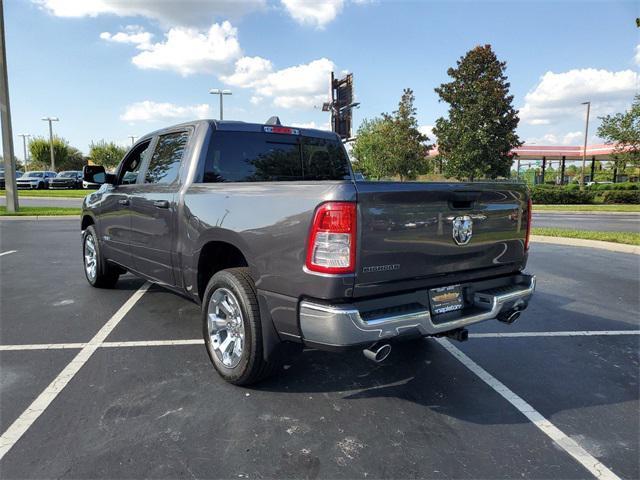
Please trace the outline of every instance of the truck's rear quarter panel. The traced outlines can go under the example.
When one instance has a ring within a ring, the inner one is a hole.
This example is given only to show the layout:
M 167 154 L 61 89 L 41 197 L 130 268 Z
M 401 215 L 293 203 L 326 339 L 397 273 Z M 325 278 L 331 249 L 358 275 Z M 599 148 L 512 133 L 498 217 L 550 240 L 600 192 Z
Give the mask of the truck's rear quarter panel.
M 195 184 L 189 187 L 184 196 L 185 219 L 189 237 L 198 242 L 192 250 L 197 253 L 203 245 L 210 241 L 226 241 L 236 245 L 247 257 L 258 289 L 296 298 L 303 292 L 312 292 L 317 298 L 336 299 L 352 296 L 353 276 L 331 277 L 307 273 L 303 270 L 310 226 L 314 212 L 319 203 L 327 201 L 356 201 L 356 193 L 353 183 L 346 181 L 323 181 L 319 182 L 282 182 Z

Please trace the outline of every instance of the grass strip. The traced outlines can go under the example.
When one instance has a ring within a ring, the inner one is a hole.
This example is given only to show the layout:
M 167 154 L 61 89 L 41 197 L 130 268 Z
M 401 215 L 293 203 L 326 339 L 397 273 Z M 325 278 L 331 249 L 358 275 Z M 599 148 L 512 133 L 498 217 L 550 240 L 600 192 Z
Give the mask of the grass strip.
M 533 209 L 534 213 L 544 211 L 555 211 L 578 212 L 640 212 L 640 205 L 630 204 L 602 205 L 540 205 L 534 204 Z
M 38 197 L 61 198 L 83 198 L 93 191 L 84 189 L 76 190 L 56 190 L 46 189 L 44 190 L 19 190 L 18 193 L 19 197 Z M 4 189 L 0 191 L 0 196 L 6 196 L 6 192 Z
M 0 216 L 50 216 L 73 215 L 80 215 L 81 211 L 81 208 L 63 207 L 39 207 L 21 206 L 18 212 L 14 213 L 7 213 L 5 206 L 0 206 Z
M 537 228 L 533 227 L 531 234 L 536 235 L 582 239 L 602 241 L 633 245 L 640 245 L 640 233 L 632 232 L 618 232 L 596 231 L 577 230 L 557 228 Z

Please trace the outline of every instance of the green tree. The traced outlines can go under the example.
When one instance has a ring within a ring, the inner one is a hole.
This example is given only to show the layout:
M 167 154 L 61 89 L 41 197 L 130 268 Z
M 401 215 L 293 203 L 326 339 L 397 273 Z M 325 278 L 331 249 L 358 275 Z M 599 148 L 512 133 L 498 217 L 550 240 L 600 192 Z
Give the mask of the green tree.
M 355 169 L 360 171 L 369 178 L 379 180 L 392 175 L 392 159 L 388 141 L 391 128 L 391 123 L 387 120 L 380 118 L 375 118 L 371 120 L 365 119 L 360 126 L 357 132 L 357 136 L 352 148 L 352 155 L 357 160 L 354 165 Z
M 88 157 L 91 162 L 96 165 L 101 165 L 108 169 L 116 167 L 127 152 L 127 148 L 119 146 L 113 142 L 107 142 L 103 139 L 98 142 L 92 142 L 90 146 L 89 156 Z
M 39 170 L 37 169 L 47 170 L 51 168 L 50 151 L 50 140 L 42 137 L 35 137 L 29 144 L 30 160 L 28 164 L 29 170 Z M 58 137 L 54 137 L 53 140 L 55 163 L 56 170 L 64 169 L 69 153 L 69 145 L 65 139 Z
M 60 165 L 56 162 L 56 166 L 59 171 L 66 170 L 82 170 L 83 166 L 87 164 L 86 160 L 81 151 L 74 147 L 69 146 L 66 161 Z
M 635 96 L 629 111 L 601 117 L 602 122 L 597 131 L 597 135 L 605 140 L 606 143 L 615 144 L 613 157 L 617 168 L 620 172 L 625 169 L 628 163 L 635 167 L 640 166 L 640 94 Z
M 414 104 L 415 98 L 412 89 L 405 89 L 399 103 L 398 109 L 391 114 L 383 113 L 382 117 L 363 121 L 357 132 L 357 137 L 352 150 L 352 154 L 357 160 L 355 167 L 371 178 L 378 180 L 382 178 L 398 175 L 401 181 L 415 179 L 419 174 L 428 173 L 429 163 L 426 156 L 429 147 L 426 143 L 429 138 L 419 131 Z
M 413 180 L 420 174 L 428 173 L 429 163 L 427 159 L 428 146 L 426 142 L 430 139 L 418 130 L 417 111 L 414 105 L 415 97 L 412 90 L 407 88 L 403 92 L 398 108 L 391 116 L 383 115 L 384 121 L 389 122 L 391 126 L 389 141 L 390 152 L 392 161 L 391 169 L 394 175 L 399 175 L 401 181 L 408 179 Z
M 447 72 L 452 81 L 441 85 L 435 90 L 443 101 L 449 104 L 448 118 L 438 118 L 433 132 L 438 139 L 439 153 L 446 159 L 445 168 L 445 175 L 462 179 L 466 178 L 472 180 L 483 177 L 495 178 L 499 176 L 508 176 L 512 162 L 511 149 L 522 145 L 516 132 L 519 120 L 517 113 L 512 104 L 514 97 L 508 93 L 510 85 L 505 74 L 506 63 L 498 60 L 490 45 L 476 47 L 458 60 L 455 68 L 449 68 Z

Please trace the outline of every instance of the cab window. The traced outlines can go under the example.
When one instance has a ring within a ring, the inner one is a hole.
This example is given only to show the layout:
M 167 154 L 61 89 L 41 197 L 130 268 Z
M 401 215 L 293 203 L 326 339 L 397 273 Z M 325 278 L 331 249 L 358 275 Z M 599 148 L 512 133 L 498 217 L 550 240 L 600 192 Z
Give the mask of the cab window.
M 145 175 L 145 183 L 170 184 L 176 181 L 179 176 L 180 165 L 186 148 L 189 136 L 189 131 L 182 131 L 161 135 L 159 138 Z

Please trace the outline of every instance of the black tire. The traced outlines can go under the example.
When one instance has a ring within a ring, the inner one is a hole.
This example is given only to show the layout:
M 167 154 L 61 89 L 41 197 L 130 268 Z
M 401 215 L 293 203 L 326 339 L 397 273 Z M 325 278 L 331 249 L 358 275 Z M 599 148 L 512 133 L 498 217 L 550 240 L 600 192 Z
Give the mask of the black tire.
M 267 377 L 273 373 L 279 363 L 275 360 L 266 362 L 263 356 L 263 345 L 261 320 L 255 286 L 247 268 L 233 268 L 217 272 L 209 281 L 205 291 L 202 306 L 202 317 L 203 335 L 208 355 L 215 369 L 225 381 L 237 385 L 248 385 L 253 384 Z M 220 289 L 226 290 L 231 292 L 240 309 L 244 331 L 244 338 L 241 356 L 237 365 L 230 367 L 225 366 L 215 350 L 209 330 L 208 311 L 213 294 Z
M 44 184 L 43 182 L 39 182 L 37 186 L 37 190 L 40 190 L 44 189 Z
M 85 276 L 90 285 L 97 288 L 113 288 L 117 282 L 120 274 L 118 268 L 108 264 L 102 256 L 102 254 L 95 228 L 92 224 L 85 229 L 82 236 L 83 259 L 83 264 Z M 90 249 L 87 245 L 91 242 L 95 249 L 95 275 L 89 274 L 87 255 Z

